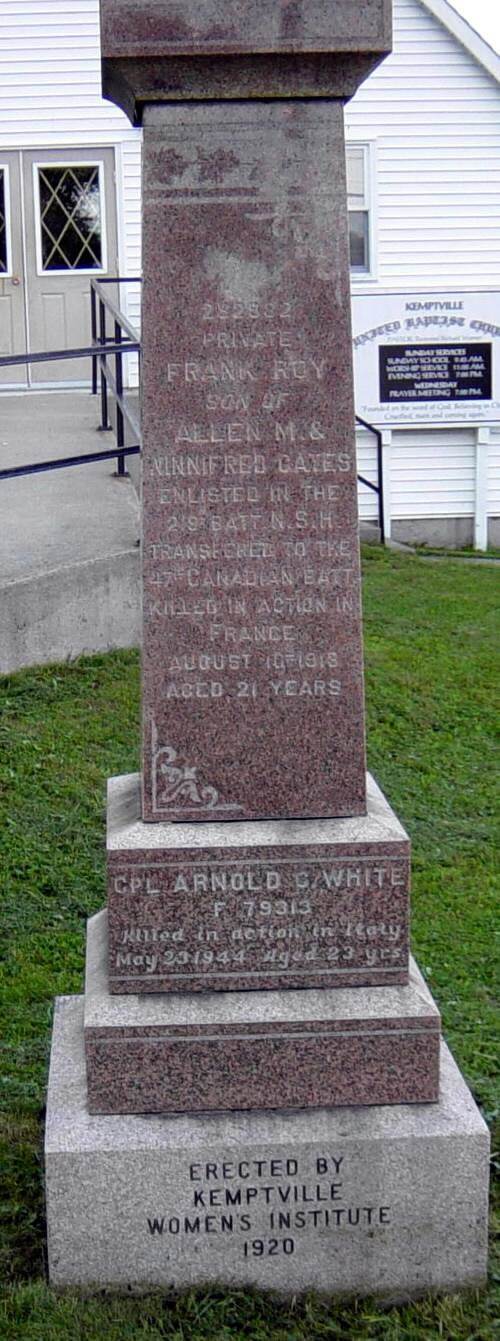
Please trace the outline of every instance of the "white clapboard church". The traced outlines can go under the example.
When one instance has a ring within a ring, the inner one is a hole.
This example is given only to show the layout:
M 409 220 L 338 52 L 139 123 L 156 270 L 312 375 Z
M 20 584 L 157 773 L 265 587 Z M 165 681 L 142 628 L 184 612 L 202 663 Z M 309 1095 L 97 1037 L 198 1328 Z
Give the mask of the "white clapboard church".
M 357 414 L 382 431 L 386 528 L 393 537 L 485 546 L 500 540 L 500 59 L 445 0 L 394 0 L 394 51 L 370 77 L 346 109 Z M 0 354 L 83 346 L 89 341 L 89 280 L 93 275 L 140 275 L 140 131 L 100 95 L 99 0 L 2 0 L 0 7 Z M 0 370 L 1 388 L 74 384 L 88 376 L 88 367 L 67 363 Z M 360 426 L 358 441 L 360 474 L 376 477 L 375 436 Z M 139 289 L 125 285 L 124 308 L 138 325 Z M 376 497 L 360 485 L 360 511 L 366 521 L 376 515 Z

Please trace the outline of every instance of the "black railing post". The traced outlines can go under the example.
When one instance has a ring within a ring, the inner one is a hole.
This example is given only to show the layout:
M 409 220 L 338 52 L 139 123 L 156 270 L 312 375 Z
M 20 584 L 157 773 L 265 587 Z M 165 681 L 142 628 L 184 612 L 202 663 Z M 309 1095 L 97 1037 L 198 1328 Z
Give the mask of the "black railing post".
M 383 470 L 383 443 L 382 434 L 379 429 L 356 414 L 355 421 L 368 431 L 374 434 L 377 442 L 377 484 L 375 484 L 358 473 L 357 480 L 377 495 L 378 521 L 381 545 L 385 545 L 384 491 Z
M 377 458 L 378 480 L 378 514 L 381 545 L 385 546 L 385 526 L 384 503 L 383 453 L 383 447 L 382 434 L 380 430 L 376 430 L 377 436 Z
M 97 316 L 96 293 L 93 282 L 91 281 L 90 289 L 91 309 L 91 340 L 93 346 L 97 343 Z M 91 360 L 92 366 L 92 395 L 97 395 L 97 355 L 93 355 Z
M 116 435 L 118 448 L 123 448 L 125 443 L 124 424 L 124 417 L 122 405 L 123 391 L 123 356 L 121 350 L 116 349 L 115 358 L 116 404 Z M 124 453 L 118 453 L 117 462 L 117 473 L 120 478 L 126 475 Z M 115 345 L 120 345 L 122 338 L 121 323 L 115 319 L 114 326 L 114 333 Z
M 108 431 L 111 426 L 109 422 L 108 405 L 108 398 L 106 374 L 106 310 L 103 298 L 99 295 L 99 342 L 101 347 L 101 351 L 99 356 L 100 368 L 101 404 L 101 423 L 99 427 L 99 431 Z

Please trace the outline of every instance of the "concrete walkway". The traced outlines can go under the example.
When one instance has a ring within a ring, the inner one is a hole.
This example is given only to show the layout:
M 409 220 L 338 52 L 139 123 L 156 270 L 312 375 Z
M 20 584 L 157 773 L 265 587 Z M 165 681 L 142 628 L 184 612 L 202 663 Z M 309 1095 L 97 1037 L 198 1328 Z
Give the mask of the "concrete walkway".
M 82 653 L 133 645 L 139 640 L 139 504 L 132 480 L 115 478 L 115 460 L 0 481 L 0 597 L 2 612 L 0 668 L 4 673 L 26 665 L 72 658 Z M 54 392 L 48 393 L 0 394 L 0 468 L 113 448 L 115 441 L 113 433 L 98 433 L 99 403 L 87 392 Z
M 463 564 L 494 566 L 500 564 L 500 556 L 482 554 L 472 555 L 468 554 L 464 555 L 459 552 L 455 554 L 448 552 L 442 555 L 436 554 L 426 554 L 421 551 L 413 551 L 422 559 L 427 562 L 435 562 L 439 563 L 444 561 L 451 562 L 457 562 Z

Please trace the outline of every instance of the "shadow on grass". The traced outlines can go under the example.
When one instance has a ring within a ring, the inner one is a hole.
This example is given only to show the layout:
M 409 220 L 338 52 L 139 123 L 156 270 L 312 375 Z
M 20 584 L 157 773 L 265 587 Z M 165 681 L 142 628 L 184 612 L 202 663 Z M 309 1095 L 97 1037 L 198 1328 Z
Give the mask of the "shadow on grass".
M 0 1162 L 2 1188 L 0 1202 L 0 1279 L 7 1281 L 25 1281 L 45 1274 L 45 1248 L 46 1230 L 43 1177 L 44 1112 L 40 1117 L 30 1116 L 19 1121 L 4 1115 L 0 1115 Z

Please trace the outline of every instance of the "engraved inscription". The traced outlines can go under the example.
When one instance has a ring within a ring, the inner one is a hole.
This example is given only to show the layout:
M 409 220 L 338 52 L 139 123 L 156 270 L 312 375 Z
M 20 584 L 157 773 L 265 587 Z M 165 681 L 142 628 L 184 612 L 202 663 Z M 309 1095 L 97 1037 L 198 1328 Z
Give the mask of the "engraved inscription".
M 312 977 L 324 975 L 341 980 L 359 972 L 382 971 L 399 974 L 406 968 L 408 867 L 405 859 L 335 858 L 221 860 L 214 857 L 210 862 L 191 860 L 117 867 L 110 873 L 110 975 L 112 980 L 147 979 L 182 985 L 188 978 L 201 987 L 207 978 L 221 986 L 237 977 L 271 979 L 296 973 Z
M 341 139 L 340 108 L 326 118 L 322 106 L 294 106 L 291 119 L 281 105 L 258 104 L 248 116 L 236 105 L 220 118 L 217 109 L 188 108 L 166 120 L 151 112 L 145 150 L 146 259 L 154 246 L 158 267 L 145 284 L 144 337 L 151 354 L 144 359 L 143 547 L 144 579 L 144 818 L 211 818 L 214 789 L 225 818 L 363 813 L 366 803 L 356 473 L 348 300 L 347 235 L 339 194 L 331 186 L 331 161 Z M 151 721 L 157 724 L 160 746 L 177 754 L 165 766 L 197 771 L 176 790 L 152 773 Z M 275 665 L 272 653 L 296 655 Z M 202 151 L 218 169 L 208 173 Z M 311 165 L 312 143 L 320 158 Z
M 210 642 L 250 646 L 254 678 L 237 683 L 227 676 L 225 663 L 220 681 L 198 679 L 193 683 L 171 672 L 164 677 L 164 699 L 279 698 L 284 704 L 300 696 L 327 701 L 344 693 L 339 653 L 335 653 L 337 672 L 334 678 L 289 677 L 281 683 L 268 675 L 269 665 L 258 649 L 264 644 L 299 643 L 303 659 L 320 655 L 313 652 L 316 616 L 350 615 L 356 610 L 357 566 L 355 538 L 335 538 L 342 498 L 337 479 L 353 469 L 352 448 L 334 449 L 329 443 L 329 430 L 318 415 L 300 414 L 296 391 L 305 385 L 311 392 L 327 377 L 328 359 L 308 352 L 291 300 L 264 305 L 255 297 L 246 302 L 202 303 L 191 357 L 166 364 L 166 385 L 174 395 L 181 387 L 189 387 L 199 419 L 176 422 L 170 449 L 156 454 L 144 469 L 162 516 L 162 535 L 149 543 L 151 574 L 147 614 L 152 622 L 205 620 L 206 644 L 197 653 L 199 663 L 210 661 Z M 262 364 L 262 351 L 270 351 L 266 366 Z
M 149 1238 L 162 1240 L 166 1253 L 182 1240 L 183 1250 L 206 1235 L 234 1237 L 234 1252 L 242 1258 L 276 1258 L 293 1256 L 306 1238 L 364 1231 L 372 1238 L 377 1229 L 394 1224 L 394 1212 L 391 1204 L 382 1204 L 380 1197 L 363 1196 L 356 1184 L 356 1166 L 340 1151 L 319 1151 L 307 1155 L 236 1159 L 228 1155 L 214 1160 L 190 1162 L 184 1169 L 184 1190 L 178 1193 L 177 1205 L 165 1207 L 152 1206 L 145 1218 L 144 1231 Z

